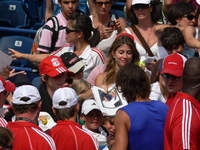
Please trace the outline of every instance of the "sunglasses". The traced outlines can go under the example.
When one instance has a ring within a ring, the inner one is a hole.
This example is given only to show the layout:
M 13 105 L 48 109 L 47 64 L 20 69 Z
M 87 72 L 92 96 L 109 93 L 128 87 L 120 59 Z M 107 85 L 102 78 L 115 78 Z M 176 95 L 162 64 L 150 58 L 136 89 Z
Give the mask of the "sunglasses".
M 3 146 L 3 148 L 10 149 L 14 148 L 13 147 L 12 145 L 10 146 Z
M 106 1 L 104 2 L 95 2 L 95 3 L 97 6 L 101 6 L 102 7 L 104 3 L 105 6 L 109 6 L 112 2 L 110 1 Z
M 133 5 L 133 9 L 136 10 L 143 9 L 147 9 L 152 5 L 150 4 L 135 4 L 137 5 Z
M 192 20 L 196 17 L 192 14 L 188 14 L 183 16 L 189 20 Z
M 80 31 L 74 30 L 70 30 L 70 29 L 66 27 L 66 33 L 68 34 L 72 32 L 78 32 Z
M 68 83 L 68 84 L 72 84 L 73 83 L 73 79 L 71 78 L 69 78 L 64 81 Z
M 166 79 L 170 79 L 170 78 L 174 80 L 178 80 L 182 77 L 178 77 L 170 74 L 165 73 L 161 75 Z

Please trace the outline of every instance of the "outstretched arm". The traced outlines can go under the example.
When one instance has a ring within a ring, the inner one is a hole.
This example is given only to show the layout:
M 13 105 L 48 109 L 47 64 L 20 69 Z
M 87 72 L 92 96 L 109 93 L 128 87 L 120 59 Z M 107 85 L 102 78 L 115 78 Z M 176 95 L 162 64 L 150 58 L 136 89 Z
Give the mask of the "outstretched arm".
M 10 50 L 9 55 L 10 53 L 12 58 L 13 56 L 14 60 L 19 59 L 26 59 L 32 62 L 36 62 L 39 63 L 45 58 L 51 54 L 46 54 L 48 53 L 44 54 L 27 54 L 19 52 L 13 49 L 9 48 L 9 52 Z

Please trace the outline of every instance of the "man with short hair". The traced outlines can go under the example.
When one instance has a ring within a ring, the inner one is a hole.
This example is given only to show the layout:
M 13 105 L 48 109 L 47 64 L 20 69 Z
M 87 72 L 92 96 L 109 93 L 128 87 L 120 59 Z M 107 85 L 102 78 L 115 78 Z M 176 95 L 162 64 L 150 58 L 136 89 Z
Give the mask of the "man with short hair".
M 166 50 L 168 54 L 179 53 L 179 54 L 183 54 L 183 50 L 185 42 L 184 37 L 182 33 L 179 28 L 175 27 L 166 27 L 161 34 L 161 38 L 160 38 L 162 45 Z
M 0 109 L 6 109 L 1 107 L 4 107 L 5 101 L 9 94 L 9 93 L 14 91 L 16 87 L 15 84 L 12 83 L 8 81 L 5 81 L 1 75 L 0 78 Z M 0 117 L 0 126 L 6 127 L 5 126 L 7 125 L 7 122 L 4 118 Z M 2 113 L 4 112 L 2 111 L 1 111 Z
M 13 150 L 27 149 L 26 150 L 32 149 L 37 150 L 35 149 L 54 150 L 56 149 L 55 144 L 52 138 L 48 135 L 43 132 L 38 126 L 38 118 L 41 107 L 42 102 L 41 99 L 39 92 L 36 87 L 35 87 L 31 85 L 23 85 L 21 86 L 20 86 L 14 91 L 13 96 L 12 107 L 14 112 L 16 116 L 15 122 L 8 122 L 8 123 L 7 127 L 11 130 L 14 136 L 13 146 Z
M 58 0 L 58 5 L 63 8 L 62 9 L 61 12 L 57 15 L 56 16 L 59 23 L 58 30 L 59 30 L 58 39 L 55 44 L 53 51 L 55 51 L 62 47 L 63 45 L 67 44 L 66 39 L 66 33 L 65 29 L 68 21 L 67 22 L 68 17 L 76 11 L 76 8 L 78 5 L 79 0 Z M 53 27 L 53 22 L 54 21 L 50 20 L 44 25 L 41 35 L 41 36 L 37 50 L 41 52 L 39 53 L 49 53 L 53 52 L 51 51 L 52 37 L 54 28 L 57 26 Z
M 169 55 L 163 60 L 163 65 L 161 74 L 164 78 L 164 80 L 165 82 L 169 93 L 168 98 L 166 103 L 169 107 L 173 98 L 176 94 L 176 93 L 182 89 L 182 77 L 184 66 L 186 59 L 183 55 L 176 53 Z
M 169 108 L 165 123 L 164 144 L 164 149 L 167 150 L 200 150 L 200 91 L 200 69 L 199 71 L 200 65 L 200 58 L 194 57 L 192 57 L 186 61 L 183 74 L 183 84 L 182 91 L 177 93 L 172 102 Z
M 57 124 L 56 126 L 55 126 L 48 132 L 54 140 L 56 144 L 56 148 L 61 150 L 65 149 L 74 150 L 98 150 L 98 147 L 95 142 L 96 142 L 93 136 L 83 131 L 81 127 L 77 122 L 76 124 L 77 116 L 80 108 L 77 97 L 78 98 L 76 93 L 72 88 L 64 87 L 65 88 L 60 88 L 55 91 L 53 97 L 53 106 L 52 108 L 58 119 Z

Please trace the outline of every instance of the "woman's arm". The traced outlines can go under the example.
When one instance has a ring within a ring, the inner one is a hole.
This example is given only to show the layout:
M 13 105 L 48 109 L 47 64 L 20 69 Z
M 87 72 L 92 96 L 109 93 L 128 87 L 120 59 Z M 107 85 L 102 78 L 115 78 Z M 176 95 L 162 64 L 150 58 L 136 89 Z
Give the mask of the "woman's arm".
M 103 82 L 105 77 L 104 73 L 102 73 L 98 75 L 95 80 L 95 86 L 101 87 L 104 83 L 105 82 Z
M 48 18 L 52 17 L 54 13 L 53 0 L 46 0 L 46 4 L 45 15 L 45 22 L 47 22 Z
M 120 17 L 118 18 L 120 19 L 115 20 L 115 26 L 119 34 L 124 30 L 124 27 L 125 29 L 127 25 L 126 24 L 126 20 L 124 18 Z
M 200 48 L 200 41 L 197 39 L 195 37 L 196 32 L 195 27 L 189 26 L 188 26 L 184 28 L 183 33 L 185 41 L 189 47 L 194 48 Z
M 47 54 L 29 54 L 21 53 L 13 49 L 9 48 L 10 53 L 9 51 L 8 53 L 12 55 L 9 55 L 15 59 L 13 60 L 20 59 L 26 59 L 32 62 L 36 62 L 39 63 L 45 58 L 49 56 L 50 54 L 45 53 Z

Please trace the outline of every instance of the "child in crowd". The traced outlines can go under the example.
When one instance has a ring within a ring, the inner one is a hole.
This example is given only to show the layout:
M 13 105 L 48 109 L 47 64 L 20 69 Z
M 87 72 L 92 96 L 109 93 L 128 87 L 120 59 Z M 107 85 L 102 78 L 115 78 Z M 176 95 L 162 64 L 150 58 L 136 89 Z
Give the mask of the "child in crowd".
M 103 129 L 101 126 L 103 121 L 103 115 L 95 100 L 91 99 L 88 99 L 83 102 L 81 113 L 81 118 L 85 123 L 82 127 L 85 131 L 91 134 L 98 140 L 99 144 L 101 150 L 105 150 L 107 147 L 107 134 Z

